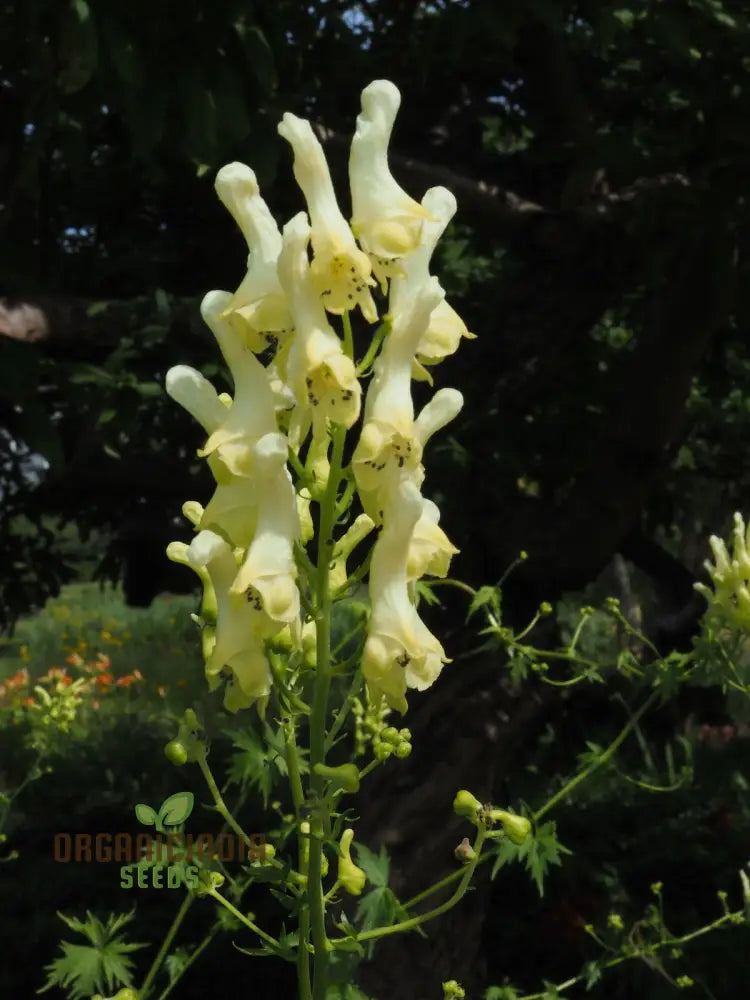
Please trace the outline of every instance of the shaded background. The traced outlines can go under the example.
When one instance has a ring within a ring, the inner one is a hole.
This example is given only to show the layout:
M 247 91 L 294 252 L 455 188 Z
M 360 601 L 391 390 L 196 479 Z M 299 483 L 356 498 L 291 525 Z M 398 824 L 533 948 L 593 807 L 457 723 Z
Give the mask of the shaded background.
M 692 590 L 711 533 L 723 534 L 747 495 L 749 396 L 747 187 L 750 147 L 750 3 L 710 0 L 671 3 L 445 2 L 295 3 L 30 0 L 0 7 L 0 612 L 8 626 L 83 574 L 121 583 L 129 606 L 145 609 L 159 593 L 193 585 L 163 554 L 167 541 L 186 535 L 179 514 L 184 498 L 208 496 L 211 482 L 195 457 L 197 427 L 163 393 L 164 372 L 174 363 L 192 363 L 219 384 L 224 377 L 196 308 L 205 289 L 237 286 L 244 270 L 245 245 L 211 189 L 216 168 L 236 158 L 252 166 L 279 221 L 302 207 L 276 123 L 288 109 L 319 125 L 339 191 L 345 190 L 346 153 L 361 90 L 372 78 L 391 78 L 404 95 L 392 146 L 393 174 L 414 197 L 436 183 L 453 189 L 460 209 L 437 254 L 448 297 L 478 337 L 435 371 L 436 386 L 458 385 L 467 397 L 464 412 L 429 452 L 427 490 L 441 504 L 443 525 L 461 548 L 453 572 L 475 585 L 497 581 L 522 548 L 530 554 L 504 587 L 504 611 L 510 624 L 524 624 L 541 599 L 556 603 L 572 592 L 616 593 L 641 612 L 647 633 L 661 650 L 687 649 L 704 606 Z M 527 988 L 574 973 L 591 950 L 581 924 L 605 913 L 617 891 L 634 909 L 667 862 L 685 897 L 677 906 L 678 921 L 711 912 L 712 881 L 743 862 L 742 748 L 709 753 L 692 789 L 663 803 L 607 791 L 559 817 L 561 838 L 578 851 L 541 904 L 523 879 L 483 886 L 421 941 L 392 941 L 378 949 L 380 967 L 364 971 L 361 987 L 377 998 L 437 997 L 441 980 L 456 977 L 475 993 L 507 975 Z M 586 726 L 612 736 L 623 720 L 607 687 L 564 699 L 533 682 L 513 686 L 495 658 L 462 656 L 475 642 L 462 626 L 465 607 L 452 599 L 430 613 L 456 663 L 409 712 L 416 753 L 402 769 L 378 772 L 362 815 L 363 840 L 390 846 L 396 890 L 405 897 L 444 872 L 462 832 L 445 820 L 456 787 L 498 801 L 537 796 L 573 764 Z M 718 724 L 739 721 L 718 692 L 701 688 L 659 714 L 647 736 L 662 743 L 683 731 L 686 718 Z M 729 944 L 706 944 L 702 959 L 709 996 L 730 996 L 742 980 Z M 609 978 L 603 996 L 628 996 L 645 981 L 654 998 L 672 988 L 665 978 L 640 965 Z M 93 905 L 83 889 L 49 908 Z

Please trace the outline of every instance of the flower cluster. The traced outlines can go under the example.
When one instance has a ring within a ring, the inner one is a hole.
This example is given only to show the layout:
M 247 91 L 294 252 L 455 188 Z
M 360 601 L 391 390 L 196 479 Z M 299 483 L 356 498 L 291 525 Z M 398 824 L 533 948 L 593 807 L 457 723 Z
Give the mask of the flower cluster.
M 723 540 L 716 536 L 711 536 L 709 541 L 715 560 L 714 564 L 707 560 L 704 564 L 713 584 L 713 590 L 703 583 L 695 583 L 695 589 L 705 596 L 715 617 L 741 631 L 750 631 L 750 526 L 746 527 L 741 514 L 737 511 L 734 515 L 733 548 L 731 558 Z
M 363 510 L 342 537 L 331 539 L 330 589 L 336 594 L 348 585 L 347 559 L 355 545 L 377 527 L 369 571 L 370 616 L 362 669 L 372 698 L 404 713 L 407 689 L 428 689 L 448 661 L 442 646 L 420 618 L 415 602 L 415 583 L 424 575 L 446 576 L 455 548 L 440 527 L 438 506 L 422 495 L 425 449 L 430 437 L 459 413 L 463 400 L 458 390 L 442 388 L 417 415 L 412 398 L 412 380 L 433 381 L 429 369 L 454 352 L 468 331 L 428 267 L 437 242 L 457 208 L 453 195 L 444 188 L 431 188 L 418 203 L 397 184 L 388 165 L 388 144 L 400 102 L 399 91 L 390 81 L 378 80 L 364 89 L 349 158 L 352 217 L 349 223 L 340 209 L 323 149 L 310 123 L 287 112 L 277 130 L 292 148 L 294 174 L 308 206 L 279 230 L 250 167 L 234 162 L 218 171 L 215 191 L 243 233 L 249 252 L 246 274 L 236 291 L 211 291 L 200 308 L 231 374 L 233 394 L 219 393 L 200 372 L 181 364 L 166 375 L 166 391 L 198 421 L 206 435 L 198 454 L 207 460 L 216 488 L 206 507 L 192 500 L 182 509 L 197 531 L 191 543 L 171 543 L 168 557 L 193 568 L 204 586 L 200 616 L 206 672 L 211 690 L 224 684 L 224 705 L 232 712 L 255 703 L 262 712 L 272 688 L 269 643 L 301 646 L 315 631 L 295 558 L 313 536 L 311 502 L 321 502 L 329 476 L 332 432 L 361 426 L 346 474 Z M 383 338 L 366 395 L 360 380 L 367 365 L 355 363 L 350 319 L 357 310 L 367 324 L 378 321 L 377 299 L 387 302 L 373 346 Z M 334 317 L 343 317 L 343 338 L 330 323 Z

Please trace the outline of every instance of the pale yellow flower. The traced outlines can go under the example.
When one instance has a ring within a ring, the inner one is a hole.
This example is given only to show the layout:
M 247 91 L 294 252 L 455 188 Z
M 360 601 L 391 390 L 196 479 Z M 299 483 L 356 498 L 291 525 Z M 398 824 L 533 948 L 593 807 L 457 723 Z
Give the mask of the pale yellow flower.
M 352 228 L 362 247 L 370 256 L 374 272 L 385 293 L 388 277 L 400 272 L 400 259 L 415 250 L 419 245 L 423 222 L 432 218 L 429 211 L 408 195 L 393 178 L 388 163 L 388 146 L 401 99 L 397 87 L 388 80 L 377 80 L 366 86 L 361 95 L 362 112 L 358 115 L 350 152 L 349 172 L 353 211 Z
M 294 152 L 294 175 L 306 199 L 312 228 L 311 233 L 313 256 L 311 271 L 314 285 L 326 308 L 332 313 L 341 314 L 359 306 L 365 319 L 373 323 L 378 317 L 369 288 L 374 284 L 369 257 L 357 245 L 353 234 L 338 205 L 329 170 L 322 147 L 315 135 L 309 122 L 286 112 L 278 128 L 279 134 L 289 142 Z
M 254 482 L 257 493 L 257 517 L 254 536 L 248 547 L 242 564 L 231 586 L 231 595 L 241 595 L 255 610 L 263 612 L 274 624 L 276 633 L 283 625 L 298 621 L 300 609 L 299 592 L 296 583 L 296 567 L 293 548 L 300 531 L 296 494 L 291 477 L 286 467 L 287 441 L 283 434 L 268 434 L 256 445 L 254 460 L 256 471 Z
M 432 280 L 429 270 L 430 261 L 438 241 L 456 210 L 456 199 L 447 188 L 435 187 L 427 191 L 422 200 L 422 206 L 430 217 L 422 226 L 420 244 L 402 263 L 402 277 L 397 277 L 390 283 L 389 312 L 394 321 L 401 312 L 410 308 L 410 303 L 419 289 Z M 434 365 L 455 352 L 462 337 L 474 339 L 475 335 L 469 332 L 464 322 L 450 305 L 443 298 L 436 306 L 416 348 L 417 361 L 422 365 Z M 425 378 L 426 372 L 417 365 L 414 376 Z
M 403 713 L 407 710 L 406 689 L 426 690 L 437 679 L 447 659 L 441 644 L 422 621 L 409 597 L 407 573 L 407 559 L 412 533 L 422 513 L 422 499 L 416 486 L 408 480 L 403 480 L 386 508 L 383 528 L 373 550 L 370 572 L 370 596 L 372 608 L 362 663 L 364 676 L 373 698 L 383 696 L 390 707 Z
M 341 341 L 330 326 L 320 298 L 315 289 L 307 252 L 310 230 L 305 213 L 299 213 L 284 227 L 283 244 L 278 267 L 280 279 L 291 305 L 295 326 L 286 361 L 285 380 L 296 400 L 297 408 L 291 417 L 290 436 L 292 447 L 298 447 L 302 443 L 312 422 L 317 437 L 325 433 L 326 419 L 349 428 L 358 420 L 361 403 L 361 389 L 352 359 L 345 355 Z
M 215 336 L 233 379 L 234 391 L 232 402 L 221 425 L 210 436 L 200 454 L 210 457 L 215 451 L 229 472 L 236 476 L 250 476 L 253 472 L 252 457 L 255 444 L 265 435 L 277 432 L 276 401 L 265 369 L 249 348 L 245 347 L 227 319 L 221 319 L 229 297 L 227 293 L 215 291 L 207 293 L 201 305 L 201 314 Z
M 219 198 L 232 215 L 245 237 L 249 252 L 246 275 L 237 290 L 225 304 L 223 316 L 230 320 L 252 350 L 258 353 L 284 339 L 291 332 L 292 320 L 285 297 L 278 280 L 276 265 L 281 246 L 281 237 L 278 226 L 260 193 L 254 172 L 243 163 L 233 162 L 223 167 L 216 176 L 215 188 Z
M 187 559 L 196 571 L 208 573 L 215 598 L 217 610 L 215 626 L 208 626 L 209 638 L 207 649 L 206 674 L 213 688 L 217 686 L 220 678 L 234 677 L 241 694 L 230 687 L 225 697 L 225 703 L 232 711 L 268 696 L 271 688 L 271 674 L 264 647 L 263 639 L 275 633 L 282 626 L 269 618 L 263 611 L 248 603 L 244 594 L 233 594 L 231 587 L 238 570 L 235 554 L 229 544 L 214 532 L 204 530 L 197 534 L 187 549 Z

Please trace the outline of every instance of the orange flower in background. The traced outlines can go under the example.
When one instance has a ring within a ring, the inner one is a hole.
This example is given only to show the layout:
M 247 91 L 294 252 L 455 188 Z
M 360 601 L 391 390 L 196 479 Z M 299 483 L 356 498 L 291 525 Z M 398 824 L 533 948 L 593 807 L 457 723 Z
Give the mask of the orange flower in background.
M 65 658 L 65 662 L 69 663 L 71 665 L 76 667 L 80 667 L 84 665 L 84 660 L 78 653 L 74 652 Z
M 112 685 L 114 678 L 112 674 L 107 672 L 100 674 L 97 678 L 97 684 L 102 688 L 106 688 Z
M 23 700 L 22 704 L 27 705 L 31 705 L 35 704 L 35 699 L 32 697 L 28 697 L 24 699 Z
M 95 664 L 96 669 L 100 671 L 108 670 L 111 665 L 110 657 L 105 654 L 99 653 Z
M 70 683 L 72 679 L 68 677 L 67 673 L 65 668 L 55 667 L 50 667 L 47 673 L 40 678 L 41 681 L 46 681 L 59 680 L 65 683 Z M 69 678 L 66 682 L 64 678 Z
M 143 677 L 140 671 L 137 669 L 131 673 L 123 676 L 117 679 L 116 685 L 122 687 L 128 687 L 134 683 L 142 681 Z
M 24 667 L 6 680 L 5 685 L 6 689 L 11 691 L 19 689 L 28 685 L 29 681 L 29 675 L 28 670 Z

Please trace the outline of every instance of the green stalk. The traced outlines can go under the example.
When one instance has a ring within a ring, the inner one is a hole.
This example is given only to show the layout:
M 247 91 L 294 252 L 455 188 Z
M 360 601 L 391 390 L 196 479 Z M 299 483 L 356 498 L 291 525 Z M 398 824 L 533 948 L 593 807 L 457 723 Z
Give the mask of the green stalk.
M 295 736 L 295 725 L 293 719 L 284 727 L 285 741 L 285 753 L 293 805 L 298 826 L 298 869 L 303 876 L 309 877 L 309 836 L 303 833 L 301 826 L 303 818 L 304 795 L 299 766 L 299 762 Z M 310 910 L 308 902 L 303 902 L 299 912 L 299 932 L 297 956 L 297 975 L 299 991 L 299 1000 L 312 1000 L 312 990 L 308 944 L 310 932 Z
M 221 925 L 217 923 L 209 932 L 198 946 L 190 955 L 182 969 L 172 982 L 166 986 L 163 992 L 159 996 L 158 1000 L 165 1000 L 188 969 L 197 959 L 211 942 L 221 928 Z
M 328 482 L 320 507 L 317 568 L 315 581 L 317 646 L 317 661 L 310 729 L 311 788 L 315 805 L 310 821 L 311 829 L 307 896 L 311 919 L 314 950 L 314 971 L 313 1000 L 325 1000 L 329 944 L 325 927 L 325 902 L 322 887 L 322 851 L 326 825 L 320 809 L 326 781 L 323 776 L 315 774 L 315 764 L 325 764 L 326 749 L 325 740 L 331 677 L 331 651 L 330 647 L 332 602 L 330 592 L 329 577 L 334 541 L 332 536 L 336 513 L 336 499 L 341 476 L 345 428 L 335 427 L 332 434 L 333 444 Z M 300 949 L 306 945 L 300 938 Z
M 160 949 L 152 964 L 138 993 L 140 1000 L 146 1000 L 156 976 L 164 960 L 174 938 L 193 900 L 192 894 L 187 892 L 181 905 L 163 941 Z
M 659 698 L 659 692 L 653 692 L 630 719 L 618 735 L 595 761 L 569 781 L 538 810 L 532 817 L 534 822 L 538 823 L 539 819 L 548 812 L 559 802 L 568 796 L 577 786 L 583 782 L 595 771 L 611 760 L 619 747 L 635 728 L 639 720 Z

